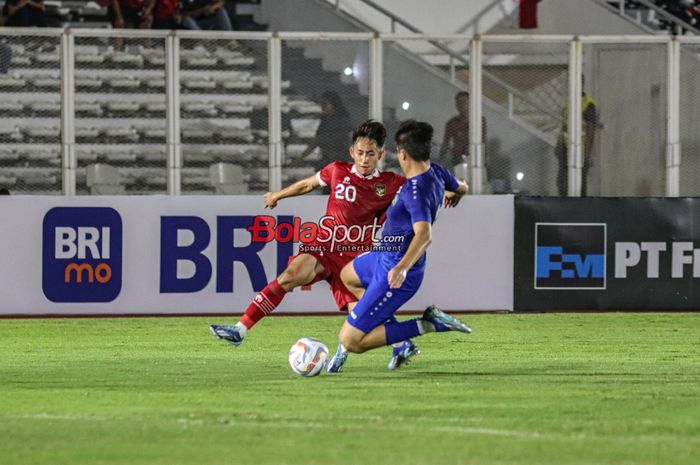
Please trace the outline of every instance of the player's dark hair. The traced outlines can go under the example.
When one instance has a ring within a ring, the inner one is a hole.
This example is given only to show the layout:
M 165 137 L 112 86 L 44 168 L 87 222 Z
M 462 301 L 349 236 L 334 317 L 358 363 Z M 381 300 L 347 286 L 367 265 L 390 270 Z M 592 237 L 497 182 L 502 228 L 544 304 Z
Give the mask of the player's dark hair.
M 465 91 L 459 91 L 455 96 L 455 102 L 457 102 L 460 98 L 465 97 L 469 98 L 470 95 L 469 92 Z
M 383 124 L 372 119 L 369 119 L 360 125 L 353 131 L 352 140 L 352 144 L 354 144 L 358 138 L 367 138 L 375 142 L 378 148 L 382 148 L 384 145 L 386 137 L 386 130 Z
M 0 195 L 10 195 L 10 193 L 8 189 L 6 188 L 0 188 Z
M 429 123 L 417 121 L 412 119 L 401 123 L 395 135 L 395 139 L 397 150 L 404 149 L 413 160 L 418 161 L 427 161 L 430 159 L 433 131 L 432 127 Z

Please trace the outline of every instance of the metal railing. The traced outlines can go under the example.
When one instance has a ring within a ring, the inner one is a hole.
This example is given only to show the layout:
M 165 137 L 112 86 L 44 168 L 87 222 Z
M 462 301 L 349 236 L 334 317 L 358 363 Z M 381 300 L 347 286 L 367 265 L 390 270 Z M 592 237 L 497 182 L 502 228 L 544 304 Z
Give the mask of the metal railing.
M 676 34 L 684 30 L 695 35 L 700 35 L 700 31 L 697 27 L 670 13 L 653 2 L 649 0 L 635 0 L 635 2 L 645 7 L 648 11 L 652 11 L 659 17 L 673 25 L 673 31 L 664 31 L 651 28 L 644 22 L 636 20 L 629 15 L 629 10 L 625 5 L 625 0 L 619 0 L 617 8 L 613 7 L 607 0 L 592 0 L 594 1 L 607 9 L 616 13 L 627 20 L 634 23 L 651 33 L 666 32 L 670 32 Z
M 368 117 L 381 118 L 384 109 L 383 96 L 386 77 L 382 78 L 383 44 L 401 37 L 434 42 L 435 36 L 421 35 L 375 35 L 367 33 L 238 33 L 183 31 L 153 31 L 66 29 L 0 29 L 0 39 L 23 37 L 50 38 L 56 41 L 60 57 L 60 114 L 60 184 L 63 195 L 78 194 L 77 179 L 85 173 L 76 151 L 82 144 L 76 137 L 76 71 L 76 63 L 76 39 L 94 37 L 106 41 L 116 38 L 139 40 L 156 38 L 164 43 L 162 70 L 166 82 L 162 94 L 165 104 L 165 164 L 167 183 L 164 193 L 175 195 L 183 193 L 183 130 L 181 83 L 183 72 L 179 63 L 183 41 L 207 43 L 221 40 L 256 41 L 267 46 L 264 104 L 267 120 L 265 135 L 267 143 L 267 175 L 264 188 L 276 190 L 283 185 L 285 140 L 282 118 L 285 101 L 281 71 L 283 52 L 281 42 L 285 40 L 333 41 L 342 40 L 366 42 L 370 53 Z M 568 182 L 567 195 L 575 196 L 581 193 L 583 172 L 581 95 L 584 67 L 583 46 L 606 46 L 616 53 L 633 55 L 641 46 L 657 46 L 665 58 L 657 65 L 666 72 L 659 86 L 665 90 L 660 126 L 663 130 L 664 170 L 663 192 L 655 195 L 676 196 L 680 195 L 681 139 L 681 52 L 684 47 L 691 49 L 689 55 L 694 57 L 700 44 L 700 37 L 640 36 L 494 36 L 458 36 L 470 43 L 469 65 L 471 74 L 470 120 L 481 120 L 484 104 L 482 98 L 483 54 L 482 45 L 488 43 L 530 43 L 534 44 L 561 43 L 569 46 L 568 126 L 567 174 Z M 470 145 L 471 182 L 474 193 L 486 193 L 487 164 L 479 124 L 471 124 Z M 0 126 L 7 120 L 27 122 L 33 116 L 14 109 L 20 113 L 12 118 L 9 113 L 0 114 Z M 596 66 L 595 58 L 608 49 L 597 49 L 585 65 L 590 68 Z M 15 168 L 11 161 L 0 161 L 0 174 Z M 10 95 L 0 79 L 0 103 Z M 612 149 L 602 147 L 607 157 L 616 157 Z M 32 140 L 26 140 L 23 149 L 31 150 Z M 431 100 L 430 92 L 414 97 Z M 437 121 L 444 115 L 436 113 L 428 120 Z M 507 139 L 509 133 L 497 133 L 496 138 Z M 21 95 L 29 95 L 33 90 L 28 86 Z M 197 101 L 197 93 L 188 96 L 191 101 Z M 615 102 L 602 102 L 613 109 Z M 530 192 L 548 195 L 548 190 Z M 123 118 L 115 120 L 118 125 L 124 122 Z M 429 86 L 437 83 L 426 81 L 424 85 Z M 695 85 L 687 85 L 685 89 L 693 89 Z M 606 195 L 604 188 L 600 193 Z
M 528 95 L 492 73 L 482 69 L 482 74 L 490 81 L 498 85 L 507 92 L 508 100 L 507 112 L 513 119 L 515 116 L 513 109 L 513 101 L 515 97 L 528 104 L 543 114 L 558 122 L 564 121 L 560 114 L 551 111 L 533 99 Z M 426 34 L 416 26 L 402 18 L 392 11 L 385 8 L 371 0 L 360 0 L 360 1 L 386 17 L 391 21 L 391 29 L 392 33 L 396 32 L 396 23 L 402 26 L 412 33 L 418 35 Z M 469 58 L 458 53 L 438 41 L 430 40 L 427 41 L 444 53 L 449 58 L 450 76 L 454 80 L 454 62 L 462 63 L 464 65 L 469 65 Z M 496 0 L 483 10 L 487 11 L 501 4 L 501 0 Z M 340 8 L 340 1 L 337 1 L 336 7 Z M 478 19 L 479 15 L 472 20 L 475 21 Z M 357 22 L 357 18 L 352 19 Z

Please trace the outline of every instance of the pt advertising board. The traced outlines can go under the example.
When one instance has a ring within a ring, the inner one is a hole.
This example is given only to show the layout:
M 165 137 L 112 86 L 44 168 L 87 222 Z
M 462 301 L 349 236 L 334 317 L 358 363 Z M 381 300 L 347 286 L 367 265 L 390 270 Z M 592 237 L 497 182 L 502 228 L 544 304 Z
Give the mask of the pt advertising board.
M 700 309 L 700 198 L 576 198 L 519 197 L 515 199 L 514 296 L 515 310 L 688 310 Z

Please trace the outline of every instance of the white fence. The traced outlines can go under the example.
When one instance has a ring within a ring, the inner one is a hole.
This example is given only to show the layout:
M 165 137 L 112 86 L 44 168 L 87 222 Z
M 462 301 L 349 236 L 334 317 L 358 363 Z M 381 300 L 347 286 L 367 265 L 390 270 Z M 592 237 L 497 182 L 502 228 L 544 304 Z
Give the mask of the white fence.
M 566 195 L 581 194 L 585 156 L 592 160 L 588 182 L 588 195 L 671 196 L 700 194 L 698 178 L 700 138 L 692 123 L 698 120 L 695 90 L 700 69 L 700 39 L 691 37 L 628 36 L 438 36 L 409 34 L 329 33 L 229 33 L 69 29 L 4 29 L 0 30 L 0 73 L 0 171 L 0 184 L 20 193 L 77 195 L 91 193 L 186 194 L 263 192 L 273 190 L 312 173 L 319 153 L 300 159 L 323 115 L 318 98 L 333 76 L 339 88 L 351 90 L 353 124 L 368 116 L 388 123 L 413 116 L 433 123 L 439 140 L 443 124 L 453 110 L 450 97 L 460 90 L 470 90 L 470 121 L 479 121 L 484 114 L 490 129 L 488 140 L 483 140 L 480 125 L 470 124 L 469 174 L 474 194 L 495 192 L 492 172 L 504 171 L 505 192 L 557 195 L 555 179 L 559 161 L 554 150 L 565 122 L 567 127 Z M 584 90 L 595 99 L 600 116 L 592 152 L 585 155 L 580 95 Z M 549 66 L 547 86 L 538 81 L 537 70 Z M 400 74 L 385 65 L 402 65 Z M 418 79 L 420 92 L 407 83 Z

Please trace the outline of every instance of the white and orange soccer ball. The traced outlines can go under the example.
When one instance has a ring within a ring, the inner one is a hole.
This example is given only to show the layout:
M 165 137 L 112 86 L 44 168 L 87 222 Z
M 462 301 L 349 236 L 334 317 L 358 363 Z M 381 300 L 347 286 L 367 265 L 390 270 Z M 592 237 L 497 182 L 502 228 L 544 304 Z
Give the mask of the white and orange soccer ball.
M 316 376 L 323 370 L 327 363 L 329 353 L 328 348 L 325 344 L 318 340 L 310 337 L 305 337 L 297 341 L 289 350 L 289 362 L 291 367 L 294 372 L 301 376 L 308 377 Z

